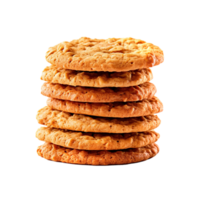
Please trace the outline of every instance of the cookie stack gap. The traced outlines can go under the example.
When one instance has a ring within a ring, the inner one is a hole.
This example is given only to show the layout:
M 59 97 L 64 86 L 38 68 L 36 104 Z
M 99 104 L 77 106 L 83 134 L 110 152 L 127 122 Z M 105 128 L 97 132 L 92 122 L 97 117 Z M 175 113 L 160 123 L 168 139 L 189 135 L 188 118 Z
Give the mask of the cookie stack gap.
M 162 50 L 158 47 L 152 44 L 137 39 L 129 38 L 92 39 L 84 37 L 70 42 L 64 42 L 50 48 L 46 54 L 46 59 L 52 65 L 43 69 L 41 79 L 45 81 L 41 89 L 41 93 L 45 96 L 49 97 L 47 101 L 47 106 L 39 110 L 37 116 L 38 123 L 47 126 L 37 129 L 36 136 L 39 140 L 46 141 L 43 145 L 38 147 L 37 151 L 38 155 L 50 160 L 78 164 L 102 165 L 119 164 L 127 164 L 146 160 L 154 156 L 159 152 L 159 148 L 155 143 L 161 136 L 153 130 L 158 127 L 161 122 L 156 114 L 163 110 L 162 102 L 155 96 L 156 92 L 156 88 L 154 84 L 150 83 L 153 77 L 150 67 L 157 65 L 163 62 L 164 58 Z

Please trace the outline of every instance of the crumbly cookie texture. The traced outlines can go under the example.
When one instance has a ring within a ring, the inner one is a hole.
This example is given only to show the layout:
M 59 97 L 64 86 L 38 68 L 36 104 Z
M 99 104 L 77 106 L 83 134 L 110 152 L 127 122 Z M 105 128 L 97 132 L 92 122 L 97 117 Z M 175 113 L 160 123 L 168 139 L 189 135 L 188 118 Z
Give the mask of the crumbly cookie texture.
M 140 101 L 121 103 L 122 102 L 108 103 L 91 103 L 77 102 L 65 100 L 61 100 L 52 98 L 48 98 L 47 103 L 47 104 L 50 108 L 66 112 L 80 114 L 107 117 L 123 118 L 134 117 L 143 116 L 155 114 L 160 112 L 163 111 L 163 105 L 161 101 L 156 97 L 151 98 L 153 99 L 147 99 Z
M 93 39 L 82 37 L 82 38 L 68 42 L 63 42 L 53 47 L 50 47 L 46 54 L 46 60 L 57 67 L 61 67 L 67 69 L 83 71 L 128 71 L 143 68 L 151 67 L 159 64 L 163 62 L 164 58 L 163 51 L 158 47 L 152 44 L 138 39 L 128 38 L 111 38 L 106 40 L 102 39 Z
M 161 121 L 160 120 L 157 115 L 152 115 L 140 117 L 126 118 L 121 119 L 117 118 L 108 118 L 89 116 L 69 113 L 52 109 L 46 106 L 38 111 L 37 117 L 38 123 L 45 125 L 49 127 L 63 129 L 67 129 L 77 131 L 89 132 L 110 133 L 121 133 L 140 132 L 152 130 L 159 126 Z
M 57 129 L 45 127 L 42 127 L 38 129 L 36 133 L 36 137 L 40 140 L 62 146 L 64 147 L 77 149 L 84 150 L 116 150 L 121 149 L 136 148 L 145 146 L 149 144 L 154 143 L 159 139 L 160 135 L 154 131 L 141 132 L 121 134 L 108 134 L 102 133 L 104 134 L 96 133 L 90 133 L 76 132 L 67 130 Z
M 85 72 L 81 71 L 69 70 L 61 68 L 58 68 L 54 66 L 50 66 L 45 68 L 42 73 L 41 79 L 48 82 L 61 84 L 68 85 L 76 86 L 97 87 L 126 87 L 139 85 L 143 83 L 148 82 L 153 79 L 153 75 L 150 69 L 145 68 L 132 71 L 124 72 Z
M 129 87 L 117 88 L 97 88 L 79 87 L 69 86 L 45 82 L 42 87 L 41 90 L 41 94 L 48 97 L 66 100 L 82 102 L 103 102 L 101 103 L 110 102 L 120 102 L 139 101 L 145 99 L 152 99 L 156 92 L 156 88 L 154 84 L 150 83 L 151 82 L 144 83 L 138 86 Z
M 92 151 L 82 150 L 70 149 L 53 144 L 49 143 L 46 143 L 40 146 L 39 146 L 37 150 L 37 154 L 42 157 L 49 160 L 67 163 L 79 164 L 94 165 L 107 165 L 126 164 L 138 162 L 143 161 L 155 156 L 159 151 L 159 147 L 155 144 L 151 144 L 144 147 L 128 149 L 124 150 L 112 151 L 102 150 L 104 151 Z

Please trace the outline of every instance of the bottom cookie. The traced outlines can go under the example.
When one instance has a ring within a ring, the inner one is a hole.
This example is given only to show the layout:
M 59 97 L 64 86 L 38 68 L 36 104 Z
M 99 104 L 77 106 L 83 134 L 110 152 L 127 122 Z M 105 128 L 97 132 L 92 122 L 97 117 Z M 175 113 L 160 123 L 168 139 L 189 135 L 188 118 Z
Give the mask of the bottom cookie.
M 124 150 L 109 151 L 105 150 L 101 151 L 91 151 L 81 150 L 71 149 L 63 147 L 50 143 L 46 143 L 38 147 L 37 151 L 38 155 L 46 159 L 55 161 L 75 164 L 96 165 L 110 165 L 125 164 L 138 162 L 143 161 L 155 156 L 159 151 L 159 147 L 155 144 L 151 144 L 144 147 L 128 149 Z

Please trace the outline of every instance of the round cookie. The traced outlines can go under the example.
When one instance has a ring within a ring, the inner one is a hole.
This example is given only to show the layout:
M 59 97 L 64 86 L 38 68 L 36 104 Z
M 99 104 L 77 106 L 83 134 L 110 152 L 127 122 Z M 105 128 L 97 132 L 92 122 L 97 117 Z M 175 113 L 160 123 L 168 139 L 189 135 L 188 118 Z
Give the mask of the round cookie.
M 163 109 L 163 105 L 161 101 L 156 97 L 151 98 L 153 99 L 147 99 L 140 101 L 123 103 L 119 102 L 109 103 L 93 103 L 77 102 L 65 100 L 61 100 L 52 98 L 47 99 L 47 104 L 50 108 L 67 112 L 72 113 L 80 114 L 97 116 L 106 117 L 125 118 L 132 117 L 143 116 L 155 114 L 161 112 Z
M 46 106 L 38 111 L 37 117 L 38 123 L 54 128 L 65 129 L 77 131 L 89 132 L 110 133 L 122 133 L 141 132 L 145 131 L 152 130 L 159 126 L 161 122 L 157 115 L 152 115 L 140 117 L 126 118 L 121 119 L 117 118 L 108 118 L 89 116 L 69 113 L 52 109 Z
M 110 38 L 106 40 L 102 39 L 93 39 L 82 37 L 82 38 L 68 42 L 63 42 L 53 47 L 50 47 L 46 54 L 46 60 L 53 65 L 57 67 L 74 70 L 85 71 L 108 71 L 112 72 L 114 71 L 118 72 L 123 71 L 128 71 L 142 68 L 146 68 L 154 66 L 159 64 L 163 62 L 164 58 L 163 51 L 158 47 L 152 44 L 138 39 L 130 38 Z
M 42 87 L 41 90 L 41 94 L 48 97 L 59 99 L 74 101 L 83 102 L 99 102 L 97 103 L 103 102 L 101 103 L 110 102 L 120 102 L 139 101 L 145 99 L 152 99 L 156 92 L 156 88 L 155 85 L 149 82 L 144 83 L 138 86 L 119 88 L 99 88 L 79 87 L 69 86 L 45 82 Z
M 92 151 L 82 150 L 70 149 L 53 144 L 49 143 L 46 143 L 40 146 L 39 146 L 37 150 L 37 154 L 42 157 L 49 160 L 67 163 L 77 164 L 94 165 L 109 165 L 126 164 L 138 162 L 143 161 L 155 156 L 159 151 L 159 147 L 155 144 L 151 144 L 144 147 L 128 149 L 124 150 L 112 151 L 102 150 L 104 151 Z
M 160 135 L 154 131 L 139 132 L 122 134 L 110 134 L 90 133 L 76 132 L 67 130 L 57 129 L 45 127 L 42 127 L 38 129 L 36 133 L 36 137 L 40 140 L 51 143 L 61 146 L 69 148 L 84 150 L 116 150 L 121 149 L 136 148 L 145 146 L 149 144 L 154 143 L 159 139 Z
M 42 73 L 41 79 L 48 82 L 61 84 L 68 85 L 76 86 L 97 87 L 126 87 L 139 85 L 143 83 L 148 82 L 153 79 L 153 75 L 150 69 L 140 69 L 132 71 L 124 72 L 85 72 L 81 71 L 69 70 L 61 68 L 58 68 L 54 66 L 50 66 L 45 68 Z

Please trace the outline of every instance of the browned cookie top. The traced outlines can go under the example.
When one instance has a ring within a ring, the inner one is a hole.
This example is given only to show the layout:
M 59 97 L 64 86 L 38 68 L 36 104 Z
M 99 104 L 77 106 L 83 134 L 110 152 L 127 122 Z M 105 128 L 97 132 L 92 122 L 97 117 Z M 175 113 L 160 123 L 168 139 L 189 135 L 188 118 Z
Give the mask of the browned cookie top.
M 163 52 L 160 48 L 152 44 L 138 39 L 130 38 L 110 38 L 105 40 L 103 39 L 93 39 L 82 37 L 82 38 L 68 42 L 63 42 L 53 47 L 50 47 L 46 54 L 46 58 L 48 62 L 49 62 L 57 67 L 61 67 L 67 69 L 83 71 L 128 71 L 143 68 L 151 67 L 162 63 L 164 59 Z

